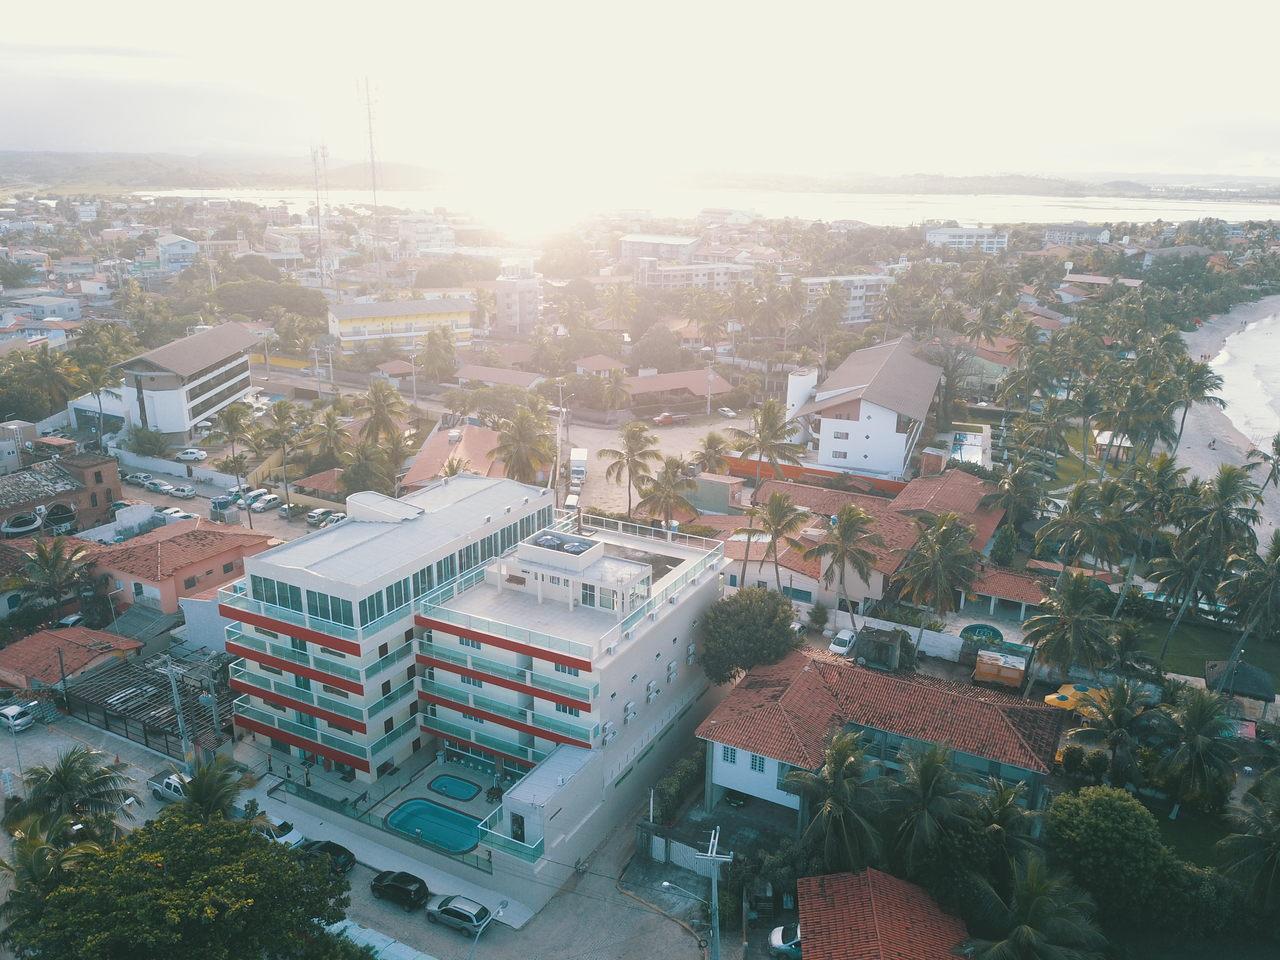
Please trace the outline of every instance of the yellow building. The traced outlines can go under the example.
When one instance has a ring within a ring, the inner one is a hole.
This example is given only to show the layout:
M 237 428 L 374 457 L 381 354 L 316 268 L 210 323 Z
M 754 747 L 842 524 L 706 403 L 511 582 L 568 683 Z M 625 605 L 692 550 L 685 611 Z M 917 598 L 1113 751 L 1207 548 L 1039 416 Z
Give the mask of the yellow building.
M 443 328 L 451 330 L 457 345 L 469 344 L 475 303 L 463 297 L 444 298 L 376 303 L 353 303 L 330 306 L 328 319 L 329 333 L 338 340 L 344 353 L 352 353 L 360 342 L 374 348 L 384 340 L 393 340 L 398 348 L 410 349 L 430 331 Z

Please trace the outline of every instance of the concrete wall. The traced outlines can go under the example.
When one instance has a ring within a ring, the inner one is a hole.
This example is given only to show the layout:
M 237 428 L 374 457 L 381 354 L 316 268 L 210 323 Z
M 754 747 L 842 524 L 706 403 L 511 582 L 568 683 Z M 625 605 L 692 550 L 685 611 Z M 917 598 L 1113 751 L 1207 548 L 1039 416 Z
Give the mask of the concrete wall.
M 238 482 L 234 478 L 203 463 L 190 463 L 140 455 L 132 452 L 121 446 L 113 446 L 110 450 L 112 456 L 116 457 L 122 467 L 122 473 L 133 472 L 146 472 L 163 474 L 169 476 L 186 477 L 194 481 L 211 483 L 226 488 L 233 486 Z
M 818 462 L 825 466 L 855 472 L 866 471 L 898 477 L 902 472 L 910 433 L 897 433 L 897 413 L 865 401 L 860 406 L 860 420 L 854 421 L 823 417 L 820 428 Z M 835 452 L 844 452 L 848 455 L 846 459 L 835 458 Z M 848 433 L 847 439 L 836 439 L 836 433 Z

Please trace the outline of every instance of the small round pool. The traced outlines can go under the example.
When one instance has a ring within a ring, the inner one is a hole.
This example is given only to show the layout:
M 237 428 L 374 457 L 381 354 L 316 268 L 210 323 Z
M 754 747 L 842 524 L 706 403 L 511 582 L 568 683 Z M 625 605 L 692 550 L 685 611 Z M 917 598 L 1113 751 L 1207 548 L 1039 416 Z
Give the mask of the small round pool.
M 424 798 L 414 798 L 405 801 L 395 808 L 386 818 L 386 825 L 401 833 L 451 854 L 467 853 L 479 844 L 479 819 Z
M 972 623 L 961 629 L 960 634 L 961 638 L 974 640 L 983 643 L 997 643 L 1003 641 L 1003 636 L 1000 630 L 991 625 L 980 623 Z
M 464 802 L 472 799 L 480 793 L 481 787 L 470 780 L 449 774 L 442 774 L 435 777 L 428 785 L 428 789 L 451 799 Z

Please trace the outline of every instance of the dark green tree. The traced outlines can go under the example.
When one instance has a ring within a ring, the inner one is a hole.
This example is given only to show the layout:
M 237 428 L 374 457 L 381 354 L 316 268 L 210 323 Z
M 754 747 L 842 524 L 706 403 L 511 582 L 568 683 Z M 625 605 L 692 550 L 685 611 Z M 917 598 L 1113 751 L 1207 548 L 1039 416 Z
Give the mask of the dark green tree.
M 735 594 L 716 602 L 704 615 L 698 659 L 709 677 L 716 684 L 726 683 L 757 665 L 775 663 L 802 645 L 803 641 L 790 630 L 795 611 L 788 599 L 779 593 L 758 587 L 738 589 Z

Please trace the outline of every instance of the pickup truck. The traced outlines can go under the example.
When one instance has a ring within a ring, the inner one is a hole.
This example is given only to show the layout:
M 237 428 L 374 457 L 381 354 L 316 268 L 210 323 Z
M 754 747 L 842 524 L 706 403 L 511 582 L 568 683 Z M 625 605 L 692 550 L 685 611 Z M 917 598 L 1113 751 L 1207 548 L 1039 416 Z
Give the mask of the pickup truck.
M 170 768 L 157 773 L 146 782 L 154 798 L 163 802 L 169 802 L 182 801 L 186 799 L 185 785 L 190 779 L 186 774 L 175 772 Z

